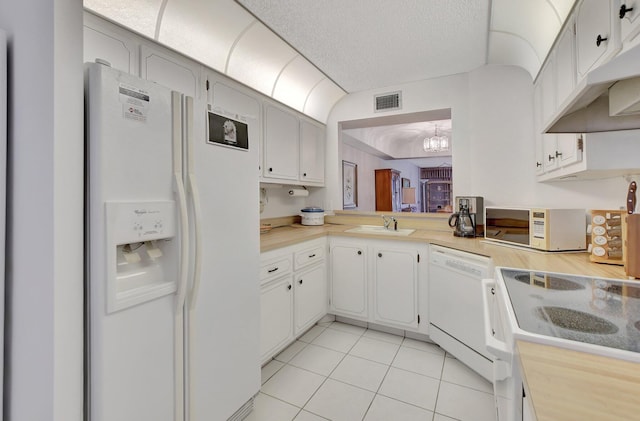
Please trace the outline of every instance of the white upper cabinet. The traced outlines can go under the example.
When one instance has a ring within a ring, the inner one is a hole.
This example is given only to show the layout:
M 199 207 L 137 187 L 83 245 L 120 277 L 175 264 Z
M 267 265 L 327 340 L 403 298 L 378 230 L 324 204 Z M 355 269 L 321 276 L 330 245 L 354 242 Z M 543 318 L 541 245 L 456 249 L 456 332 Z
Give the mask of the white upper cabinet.
M 113 68 L 117 69 L 130 74 L 138 75 L 138 45 L 125 31 L 112 25 L 105 24 L 104 21 L 91 14 L 85 14 L 84 20 L 83 37 L 83 62 L 93 62 L 97 59 L 107 60 Z
M 264 178 L 298 181 L 299 144 L 299 121 L 295 115 L 271 104 L 266 103 L 264 112 L 265 120 L 264 154 L 263 155 L 264 160 L 263 175 Z
M 325 151 L 325 145 L 324 138 L 325 133 L 324 128 L 320 126 L 305 120 L 300 120 L 300 165 L 299 178 L 302 183 L 307 184 L 324 184 Z
M 324 186 L 325 157 L 324 126 L 300 116 L 296 113 L 279 107 L 269 102 L 264 102 L 264 130 L 262 178 L 263 182 L 318 186 Z
M 606 61 L 619 51 L 620 47 L 619 29 L 620 19 L 616 14 L 619 4 L 619 0 L 583 0 L 578 6 L 575 17 L 576 33 L 577 75 L 578 80 L 582 80 L 589 71 Z
M 620 20 L 621 30 L 621 38 L 623 43 L 634 42 L 634 43 L 640 41 L 640 37 L 636 37 L 640 31 L 640 19 L 637 18 L 640 16 L 640 0 L 622 0 L 620 6 L 618 13 L 618 17 Z
M 544 171 L 543 150 L 542 117 L 542 87 L 540 83 L 534 85 L 533 110 L 534 118 L 533 122 L 535 145 L 536 175 L 542 174 Z
M 583 134 L 558 134 L 556 140 L 556 150 L 555 155 L 559 167 L 570 165 L 581 161 L 583 153 Z
M 569 17 L 567 23 L 558 38 L 556 47 L 553 53 L 555 56 L 555 71 L 556 93 L 556 110 L 568 98 L 575 88 L 576 84 L 576 65 L 575 42 L 575 25 L 573 17 Z
M 142 78 L 150 80 L 196 99 L 200 98 L 202 90 L 199 85 L 201 66 L 177 54 L 169 54 L 166 50 L 145 45 L 142 45 L 140 50 L 141 60 L 140 72 Z
M 557 93 L 555 71 L 555 60 L 553 56 L 550 56 L 545 66 L 542 70 L 539 77 L 539 83 L 541 87 L 542 117 L 543 124 L 547 123 L 553 115 L 557 108 Z

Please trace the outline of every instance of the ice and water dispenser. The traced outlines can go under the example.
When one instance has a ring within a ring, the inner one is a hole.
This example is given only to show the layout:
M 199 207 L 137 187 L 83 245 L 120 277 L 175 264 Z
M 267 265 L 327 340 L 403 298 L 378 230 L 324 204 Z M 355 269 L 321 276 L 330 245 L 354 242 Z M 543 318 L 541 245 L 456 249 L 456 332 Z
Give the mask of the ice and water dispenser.
M 110 313 L 172 293 L 176 291 L 179 267 L 178 257 L 179 247 L 177 239 L 176 216 L 176 205 L 174 201 L 159 201 L 155 202 L 106 202 L 107 289 L 107 312 Z

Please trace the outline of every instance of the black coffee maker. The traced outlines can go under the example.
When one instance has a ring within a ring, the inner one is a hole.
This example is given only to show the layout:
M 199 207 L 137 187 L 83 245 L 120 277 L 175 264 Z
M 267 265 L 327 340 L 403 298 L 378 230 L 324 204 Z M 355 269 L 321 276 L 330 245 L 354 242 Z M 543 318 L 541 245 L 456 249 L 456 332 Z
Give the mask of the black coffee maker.
M 448 221 L 450 227 L 454 228 L 454 236 L 461 237 L 476 237 L 476 224 L 470 213 L 470 204 L 468 198 L 458 198 L 458 212 L 451 215 Z

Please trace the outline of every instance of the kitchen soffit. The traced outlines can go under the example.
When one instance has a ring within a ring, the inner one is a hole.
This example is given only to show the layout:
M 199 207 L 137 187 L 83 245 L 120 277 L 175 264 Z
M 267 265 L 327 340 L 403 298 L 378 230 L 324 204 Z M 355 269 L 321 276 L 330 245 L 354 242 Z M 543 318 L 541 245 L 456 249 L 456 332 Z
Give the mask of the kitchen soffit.
M 331 109 L 346 93 L 374 89 L 468 71 L 485 64 L 507 64 L 523 67 L 535 77 L 575 0 L 470 0 L 454 2 L 447 0 L 328 0 L 324 1 L 298 0 L 149 0 L 137 2 L 118 0 L 83 0 L 86 9 L 180 52 L 324 123 Z

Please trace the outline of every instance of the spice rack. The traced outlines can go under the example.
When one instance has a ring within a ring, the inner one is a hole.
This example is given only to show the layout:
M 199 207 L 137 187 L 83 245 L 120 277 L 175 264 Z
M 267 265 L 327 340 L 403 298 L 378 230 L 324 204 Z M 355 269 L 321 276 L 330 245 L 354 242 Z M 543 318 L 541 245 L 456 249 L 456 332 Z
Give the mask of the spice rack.
M 592 229 L 591 234 L 590 261 L 600 263 L 619 265 L 624 265 L 626 257 L 626 212 L 621 210 L 591 210 L 591 221 Z

